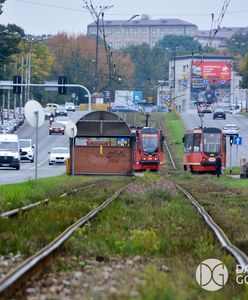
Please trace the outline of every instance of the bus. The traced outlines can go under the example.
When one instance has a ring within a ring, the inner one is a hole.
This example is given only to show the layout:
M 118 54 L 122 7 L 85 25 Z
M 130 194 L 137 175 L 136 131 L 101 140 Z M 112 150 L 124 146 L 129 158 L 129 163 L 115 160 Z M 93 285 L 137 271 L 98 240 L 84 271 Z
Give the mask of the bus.
M 226 167 L 226 138 L 222 130 L 218 128 L 212 127 L 207 127 L 201 128 L 194 128 L 196 129 L 186 131 L 186 132 L 183 138 L 184 150 L 183 165 L 185 171 L 196 172 L 203 172 L 216 173 L 216 158 L 220 156 L 222 163 L 222 167 Z

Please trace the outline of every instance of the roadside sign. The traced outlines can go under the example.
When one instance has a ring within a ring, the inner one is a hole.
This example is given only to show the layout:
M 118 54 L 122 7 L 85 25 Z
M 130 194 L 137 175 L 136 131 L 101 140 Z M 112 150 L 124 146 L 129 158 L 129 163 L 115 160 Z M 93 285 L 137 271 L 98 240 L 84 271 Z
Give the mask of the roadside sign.
M 45 86 L 46 84 L 49 85 L 54 85 L 54 87 L 52 86 L 48 87 L 50 86 L 45 87 L 44 90 L 47 91 L 57 91 L 58 89 L 57 84 L 59 83 L 56 81 L 45 81 Z
M 235 136 L 234 139 L 234 145 L 242 145 L 242 137 L 238 136 Z
M 11 89 L 9 90 L 13 89 L 13 85 L 12 87 L 13 81 L 0 81 L 0 89 Z

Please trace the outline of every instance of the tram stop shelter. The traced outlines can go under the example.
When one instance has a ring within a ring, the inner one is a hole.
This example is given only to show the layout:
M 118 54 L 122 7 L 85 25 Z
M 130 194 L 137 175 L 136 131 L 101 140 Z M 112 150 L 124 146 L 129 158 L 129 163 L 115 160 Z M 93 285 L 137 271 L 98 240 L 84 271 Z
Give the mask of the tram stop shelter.
M 70 138 L 70 161 L 68 169 L 70 174 L 81 175 L 85 174 L 100 175 L 112 175 L 116 174 L 121 175 L 128 175 L 132 173 L 132 145 L 131 132 L 126 122 L 116 114 L 108 111 L 93 111 L 83 116 L 76 124 L 77 130 L 77 134 L 74 139 Z

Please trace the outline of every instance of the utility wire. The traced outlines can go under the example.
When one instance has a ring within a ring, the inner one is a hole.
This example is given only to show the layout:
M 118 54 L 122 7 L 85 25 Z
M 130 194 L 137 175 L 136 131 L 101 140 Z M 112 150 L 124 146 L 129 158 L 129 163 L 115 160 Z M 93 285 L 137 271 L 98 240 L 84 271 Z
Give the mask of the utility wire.
M 27 3 L 29 4 L 41 6 L 54 8 L 67 10 L 72 11 L 81 12 L 79 13 L 85 12 L 81 9 L 79 9 L 68 7 L 66 7 L 58 5 L 54 5 L 47 3 L 36 2 L 27 0 L 14 0 L 17 2 Z M 184 16 L 209 16 L 209 13 L 198 13 L 186 14 L 188 13 L 183 14 L 179 14 L 175 12 L 176 13 L 170 14 L 166 13 L 166 16 L 174 17 L 177 16 L 183 17 Z M 240 10 L 230 11 L 225 13 L 226 15 L 235 14 L 241 14 L 246 13 L 248 12 L 247 8 L 246 10 Z M 108 15 L 115 16 L 128 16 L 131 14 L 119 13 L 111 13 Z M 161 17 L 165 16 L 164 15 L 158 14 L 152 14 L 152 16 Z M 142 14 L 146 14 L 144 13 L 140 13 L 140 15 Z

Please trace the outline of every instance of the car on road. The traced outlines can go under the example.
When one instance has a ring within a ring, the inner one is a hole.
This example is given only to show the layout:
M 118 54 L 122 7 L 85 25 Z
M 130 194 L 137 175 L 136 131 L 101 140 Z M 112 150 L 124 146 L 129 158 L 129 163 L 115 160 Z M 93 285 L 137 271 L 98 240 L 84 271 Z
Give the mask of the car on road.
M 66 124 L 70 121 L 69 117 L 63 117 L 65 116 L 61 117 L 57 117 L 55 120 L 55 123 L 61 124 L 65 126 L 66 126 Z
M 239 127 L 235 124 L 226 124 L 224 128 L 223 129 L 223 133 L 226 135 L 234 135 L 238 136 L 239 134 Z
M 64 135 L 65 129 L 65 125 L 64 125 L 60 123 L 51 123 L 51 125 L 49 127 L 49 135 L 56 133 L 56 134 L 58 133 Z
M 67 109 L 65 107 L 59 106 L 56 111 L 55 115 L 58 116 L 67 116 Z
M 20 170 L 20 153 L 19 140 L 17 135 L 15 134 L 0 134 L 0 167 L 9 167 L 17 169 L 15 170 Z
M 75 112 L 75 106 L 73 102 L 65 102 L 65 108 L 67 111 L 71 111 Z
M 57 108 L 58 110 L 59 105 L 55 103 L 47 103 L 45 107 L 45 109 L 46 109 L 50 110 L 53 114 L 54 115 L 55 115 Z
M 31 139 L 19 139 L 20 153 L 20 159 L 22 160 L 31 161 L 29 162 L 34 162 L 34 146 Z
M 45 120 L 49 120 L 50 117 L 55 117 L 55 113 L 48 108 L 44 108 L 44 110 Z
M 64 147 L 53 147 L 49 153 L 48 151 L 49 156 L 48 160 L 50 165 L 57 163 L 65 163 L 66 161 L 70 156 L 68 148 Z
M 226 119 L 226 113 L 223 109 L 219 108 L 218 108 L 214 110 L 213 115 L 213 119 Z

